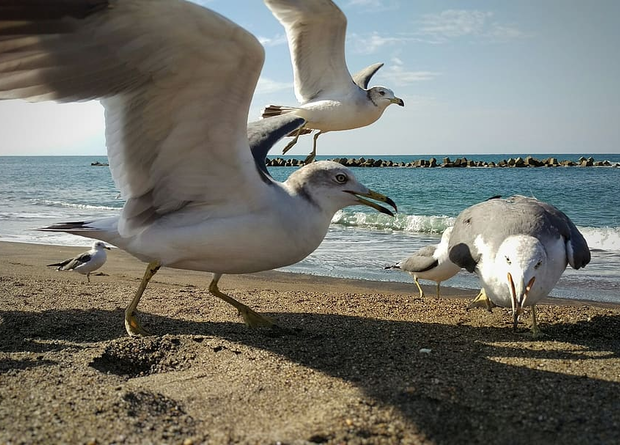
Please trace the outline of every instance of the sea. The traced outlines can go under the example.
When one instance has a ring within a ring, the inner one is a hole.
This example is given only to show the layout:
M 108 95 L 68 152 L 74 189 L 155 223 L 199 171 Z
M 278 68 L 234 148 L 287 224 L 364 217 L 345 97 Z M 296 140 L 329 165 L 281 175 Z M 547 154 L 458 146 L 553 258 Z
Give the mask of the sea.
M 412 294 L 418 293 L 411 276 L 397 270 L 385 270 L 385 266 L 394 264 L 423 246 L 439 242 L 441 232 L 454 223 L 457 215 L 465 208 L 496 195 L 507 197 L 516 194 L 535 197 L 554 205 L 570 217 L 585 237 L 592 252 L 592 261 L 584 268 L 576 271 L 568 268 L 550 295 L 563 298 L 620 303 L 620 167 L 492 168 L 352 168 L 358 179 L 370 188 L 391 197 L 398 205 L 398 214 L 393 218 L 363 206 L 350 207 L 336 214 L 324 242 L 316 251 L 300 263 L 280 269 L 287 272 L 356 279 L 412 283 Z M 108 163 L 105 156 L 44 156 L 30 157 L 0 157 L 0 241 L 77 246 L 89 246 L 91 241 L 77 236 L 36 231 L 41 227 L 64 221 L 77 221 L 117 215 L 124 204 L 114 184 L 108 166 L 91 166 L 93 162 Z M 435 157 L 439 162 L 445 157 L 498 162 L 503 159 L 526 157 L 526 154 L 470 155 L 442 155 L 363 156 L 369 158 L 406 162 Z M 533 154 L 541 160 L 552 156 L 560 160 L 578 160 L 581 156 L 610 161 L 614 165 L 620 163 L 620 154 Z M 474 290 L 480 288 L 476 275 L 462 271 L 441 285 Z M 274 179 L 285 180 L 297 167 L 270 167 Z M 320 156 L 316 159 L 330 159 L 341 156 Z

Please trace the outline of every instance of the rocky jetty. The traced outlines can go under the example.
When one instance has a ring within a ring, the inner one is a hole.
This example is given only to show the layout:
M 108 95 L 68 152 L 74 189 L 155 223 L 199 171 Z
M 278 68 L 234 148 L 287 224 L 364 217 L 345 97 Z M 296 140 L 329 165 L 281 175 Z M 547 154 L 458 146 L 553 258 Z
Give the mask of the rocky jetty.
M 109 166 L 109 164 L 108 163 L 104 163 L 97 161 L 91 162 L 90 166 Z
M 580 157 L 577 162 L 570 160 L 558 160 L 555 156 L 540 160 L 529 155 L 524 158 L 520 157 L 514 158 L 510 158 L 497 162 L 478 161 L 461 157 L 452 160 L 448 157 L 443 158 L 440 163 L 434 156 L 429 159 L 418 159 L 407 162 L 395 162 L 391 160 L 386 160 L 360 157 L 360 158 L 334 158 L 331 160 L 349 167 L 391 167 L 414 168 L 462 168 L 466 167 L 491 168 L 518 168 L 541 167 L 620 167 L 620 163 L 613 163 L 607 160 L 601 161 L 597 161 L 590 157 Z M 272 167 L 295 167 L 304 165 L 304 161 L 292 158 L 285 159 L 280 158 L 267 159 L 267 166 Z

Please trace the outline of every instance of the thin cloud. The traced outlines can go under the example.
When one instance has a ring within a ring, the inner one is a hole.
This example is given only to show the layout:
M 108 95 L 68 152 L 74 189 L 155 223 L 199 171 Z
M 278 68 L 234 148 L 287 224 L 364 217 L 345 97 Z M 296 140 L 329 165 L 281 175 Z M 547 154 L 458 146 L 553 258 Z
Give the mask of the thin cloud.
M 264 77 L 260 77 L 258 81 L 256 89 L 254 94 L 272 94 L 281 91 L 289 90 L 293 90 L 293 82 L 280 82 Z
M 425 14 L 419 22 L 420 27 L 417 34 L 429 37 L 432 43 L 443 43 L 450 40 L 465 37 L 473 37 L 486 40 L 502 41 L 518 39 L 527 37 L 527 34 L 520 30 L 515 26 L 508 24 L 502 24 L 495 20 L 493 12 L 488 11 L 470 10 L 446 10 L 436 14 Z
M 361 13 L 376 12 L 389 11 L 399 9 L 399 2 L 396 0 L 350 0 L 345 6 L 345 8 L 354 8 Z
M 374 32 L 368 35 L 350 34 L 347 39 L 347 44 L 355 54 L 373 54 L 382 51 L 386 48 L 401 45 L 401 44 L 421 40 L 415 37 L 402 35 L 394 35 L 390 36 L 381 34 L 377 32 Z
M 271 47 L 280 45 L 287 44 L 287 36 L 284 34 L 278 34 L 273 37 L 269 37 L 259 36 L 257 38 L 262 45 L 266 47 Z
M 441 75 L 439 72 L 425 71 L 415 71 L 407 70 L 402 60 L 397 57 L 393 57 L 390 64 L 384 67 L 383 70 L 379 72 L 378 77 L 380 79 L 386 79 L 389 83 L 389 85 L 393 85 L 401 87 L 410 85 L 419 82 L 432 80 Z

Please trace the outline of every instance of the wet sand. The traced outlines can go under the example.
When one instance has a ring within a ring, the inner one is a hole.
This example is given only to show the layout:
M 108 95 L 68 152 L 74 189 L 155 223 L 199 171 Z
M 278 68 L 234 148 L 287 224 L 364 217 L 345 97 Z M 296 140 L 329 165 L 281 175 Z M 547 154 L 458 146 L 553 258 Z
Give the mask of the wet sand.
M 620 306 L 549 299 L 539 306 L 539 324 L 547 336 L 536 340 L 531 339 L 529 312 L 515 334 L 508 310 L 465 310 L 474 292 L 442 287 L 443 298 L 434 298 L 434 285 L 424 286 L 429 296 L 419 299 L 414 284 L 355 281 L 273 272 L 223 278 L 219 288 L 290 329 L 286 334 L 247 329 L 233 308 L 207 293 L 210 274 L 163 269 L 153 279 L 138 308 L 141 321 L 155 335 L 144 338 L 129 338 L 124 331 L 123 312 L 139 283 L 146 265 L 117 249 L 110 252 L 108 261 L 88 285 L 83 275 L 46 269 L 45 265 L 79 253 L 85 248 L 0 243 L 0 444 L 40 443 L 117 444 L 281 443 L 292 444 L 325 443 L 377 444 L 408 443 L 451 444 L 481 443 L 494 444 L 608 444 L 620 442 Z

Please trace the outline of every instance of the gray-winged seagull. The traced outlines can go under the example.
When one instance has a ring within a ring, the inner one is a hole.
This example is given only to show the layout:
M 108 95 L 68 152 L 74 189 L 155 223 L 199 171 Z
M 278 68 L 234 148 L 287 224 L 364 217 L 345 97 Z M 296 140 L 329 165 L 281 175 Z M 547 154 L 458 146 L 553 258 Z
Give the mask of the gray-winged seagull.
M 57 270 L 62 271 L 72 270 L 86 276 L 88 282 L 90 282 L 90 274 L 104 265 L 107 259 L 106 250 L 111 250 L 102 241 L 95 241 L 89 251 L 82 253 L 76 257 L 70 258 L 58 263 L 49 264 L 46 266 L 52 266 L 57 267 Z
M 296 263 L 314 251 L 324 238 L 334 213 L 345 206 L 363 204 L 391 215 L 390 211 L 365 197 L 394 205 L 391 199 L 370 190 L 357 181 L 350 169 L 333 162 L 318 162 L 296 170 L 283 184 L 272 179 L 263 163 L 266 153 L 279 138 L 303 125 L 304 119 L 294 117 L 253 125 L 247 124 L 250 103 L 263 64 L 264 50 L 254 36 L 220 15 L 194 3 L 178 0 L 52 0 L 45 2 L 12 2 L 6 9 L 0 5 L 0 55 L 0 99 L 13 99 L 74 101 L 100 99 L 105 109 L 107 150 L 112 177 L 126 202 L 119 217 L 54 225 L 45 230 L 66 232 L 105 241 L 148 263 L 142 282 L 125 312 L 125 328 L 130 335 L 148 335 L 136 317 L 136 308 L 150 279 L 161 266 L 213 272 L 209 292 L 237 308 L 249 326 L 274 326 L 272 321 L 220 291 L 217 284 L 223 274 L 240 274 L 272 269 Z
M 419 279 L 431 280 L 436 282 L 436 287 L 437 297 L 440 298 L 440 283 L 452 277 L 458 273 L 461 268 L 450 260 L 448 256 L 448 245 L 452 227 L 449 227 L 443 232 L 440 243 L 426 246 L 413 253 L 411 256 L 393 266 L 389 266 L 390 269 L 399 269 L 410 274 L 413 278 L 419 290 L 420 298 L 424 297 L 424 292 L 419 283 Z
M 312 162 L 316 155 L 316 146 L 318 135 L 331 131 L 347 130 L 367 126 L 378 120 L 390 104 L 404 105 L 403 100 L 395 96 L 392 90 L 378 86 L 367 89 L 370 78 L 384 65 L 380 63 L 369 66 L 352 77 L 347 67 L 345 57 L 345 43 L 347 20 L 343 12 L 330 0 L 264 0 L 267 6 L 284 27 L 286 32 L 293 66 L 295 94 L 300 106 L 288 106 L 270 105 L 263 112 L 264 118 L 280 115 L 286 113 L 293 113 L 304 118 L 307 123 L 294 133 L 295 137 L 284 149 L 284 154 L 296 143 L 300 135 L 318 130 L 314 136 L 312 153 L 306 158 L 306 163 Z
M 491 302 L 499 306 L 512 308 L 515 328 L 524 306 L 532 306 L 532 332 L 536 337 L 540 332 L 537 325 L 535 305 L 552 290 L 569 263 L 576 270 L 588 264 L 591 257 L 587 242 L 577 228 L 565 214 L 551 205 L 533 198 L 514 196 L 506 199 L 494 198 L 467 208 L 456 219 L 449 243 L 449 257 L 454 263 L 471 272 L 475 272 L 481 280 L 484 293 Z

